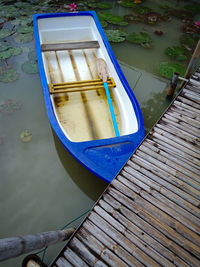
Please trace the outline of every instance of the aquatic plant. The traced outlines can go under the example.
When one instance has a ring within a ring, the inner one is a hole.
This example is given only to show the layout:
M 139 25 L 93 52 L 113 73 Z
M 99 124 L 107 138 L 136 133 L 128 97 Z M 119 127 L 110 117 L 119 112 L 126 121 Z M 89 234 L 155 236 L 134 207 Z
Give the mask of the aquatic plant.
M 105 30 L 105 33 L 108 39 L 108 41 L 112 42 L 116 42 L 116 43 L 125 41 L 127 33 L 123 32 L 125 31 L 117 30 Z
M 186 70 L 184 66 L 181 64 L 176 62 L 172 63 L 168 62 L 161 62 L 159 66 L 158 71 L 161 75 L 162 76 L 168 79 L 171 79 L 173 75 L 174 72 L 176 72 L 180 73 L 180 76 L 184 76 L 185 70 Z
M 159 36 L 163 35 L 163 31 L 159 30 L 155 30 L 154 33 Z
M 25 130 L 20 133 L 20 137 L 21 141 L 25 142 L 26 143 L 31 141 L 32 137 L 32 133 L 28 130 Z
M 72 11 L 76 11 L 77 7 L 77 6 L 74 2 L 69 5 L 69 9 L 72 13 Z
M 17 110 L 20 110 L 22 105 L 23 104 L 19 101 L 14 100 L 10 99 L 7 100 L 0 104 L 0 113 L 5 115 L 9 115 L 13 113 Z
M 28 58 L 29 60 L 23 63 L 21 67 L 22 71 L 28 74 L 34 74 L 38 73 L 38 68 L 37 59 L 36 52 L 34 51 L 30 51 L 28 54 Z
M 137 32 L 132 32 L 128 34 L 127 33 L 126 40 L 128 41 L 135 44 L 138 44 L 146 48 L 150 48 L 152 44 L 152 40 L 150 36 L 145 32 L 135 33 Z
M 189 4 L 184 6 L 185 9 L 190 11 L 195 14 L 196 14 L 200 13 L 200 5 L 198 4 L 192 3 L 194 4 Z
M 7 82 L 12 82 L 18 79 L 19 77 L 19 75 L 15 69 L 11 68 L 7 68 L 0 66 L 0 82 L 9 83 Z
M 19 43 L 24 43 L 31 42 L 33 39 L 33 33 L 31 32 L 27 32 L 29 33 L 24 33 L 22 34 L 20 33 L 15 36 L 14 39 L 15 42 L 21 44 Z
M 12 56 L 16 56 L 22 53 L 22 48 L 18 47 L 12 47 L 8 45 L 4 45 L 4 49 L 3 47 L 0 47 L 0 52 L 1 50 L 0 54 L 0 60 L 4 60 L 10 58 Z M 4 50 L 2 51 L 1 51 L 2 48 Z
M 156 12 L 149 12 L 145 14 L 144 15 L 144 22 L 150 25 L 154 25 L 160 21 L 161 21 L 161 17 L 162 18 L 161 14 L 160 14 Z
M 99 15 L 97 16 L 100 16 L 102 20 L 103 20 L 111 24 L 117 25 L 124 26 L 128 25 L 128 22 L 124 21 L 123 17 L 114 15 L 109 12 L 102 12 L 97 14 Z
M 1 39 L 5 38 L 9 36 L 14 32 L 11 30 L 5 29 L 1 29 L 0 32 L 0 39 Z
M 137 6 L 136 4 L 133 8 L 133 12 L 140 14 L 146 14 L 152 11 L 152 9 L 148 7 L 141 5 Z
M 124 20 L 128 22 L 131 22 L 138 23 L 143 21 L 143 18 L 138 14 L 128 14 L 124 16 Z
M 186 57 L 188 51 L 187 50 L 185 47 L 177 46 L 171 46 L 173 47 L 169 47 L 165 49 L 165 54 L 169 56 L 172 59 L 178 60 L 182 61 L 187 59 L 187 55 Z
M 180 37 L 180 42 L 182 45 L 183 46 L 189 51 L 193 50 L 195 47 L 199 39 L 199 35 L 195 34 L 182 34 Z
M 121 6 L 129 8 L 136 6 L 136 2 L 135 4 L 134 1 L 132 1 L 128 0 L 130 1 L 122 0 L 121 1 L 117 1 L 117 3 Z
M 181 29 L 184 33 L 195 34 L 200 34 L 200 28 L 197 24 L 196 26 L 193 21 L 187 21 L 183 26 L 182 24 Z

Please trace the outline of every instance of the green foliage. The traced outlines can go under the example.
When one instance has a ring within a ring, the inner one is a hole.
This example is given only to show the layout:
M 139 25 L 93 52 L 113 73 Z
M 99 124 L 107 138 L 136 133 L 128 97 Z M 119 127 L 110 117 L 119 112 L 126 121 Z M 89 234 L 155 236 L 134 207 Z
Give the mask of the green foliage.
M 12 82 L 18 79 L 19 76 L 16 70 L 12 68 L 3 68 L 1 65 L 0 68 L 0 82 L 9 83 L 7 82 Z
M 23 63 L 21 68 L 22 68 L 23 71 L 28 74 L 34 74 L 38 73 L 38 66 L 37 62 L 33 61 L 34 60 L 30 60 L 28 61 L 27 61 Z
M 108 41 L 113 42 L 121 42 L 125 41 L 125 39 L 126 35 L 128 34 L 123 31 L 119 30 L 105 30 L 106 35 L 108 39 Z
M 141 14 L 145 14 L 152 11 L 152 9 L 148 7 L 144 6 L 140 5 L 142 6 L 137 6 L 133 7 L 133 11 L 136 13 Z
M 22 53 L 22 48 L 20 47 L 11 47 L 10 45 L 6 44 L 7 45 L 0 46 L 0 60 L 4 60 L 10 58 L 12 56 L 16 56 Z
M 17 43 L 24 43 L 31 42 L 33 39 L 33 33 L 31 32 L 26 33 L 22 34 L 20 33 L 15 36 L 14 41 Z
M 32 133 L 28 130 L 25 130 L 21 132 L 20 135 L 20 139 L 24 142 L 26 143 L 31 141 L 32 137 Z
M 132 32 L 130 33 L 126 36 L 126 40 L 132 43 L 137 44 L 143 45 L 146 44 L 150 44 L 152 43 L 152 39 L 151 38 L 147 33 L 143 32 L 138 33 Z
M 5 38 L 9 36 L 10 36 L 12 31 L 7 29 L 1 29 L 0 32 L 0 39 Z
M 117 25 L 124 26 L 128 25 L 128 22 L 124 21 L 123 17 L 119 16 L 112 15 L 110 12 L 102 12 L 97 15 L 103 20 L 111 24 Z
M 187 59 L 186 55 L 187 53 L 187 49 L 183 47 L 179 46 L 172 46 L 174 47 L 169 47 L 165 49 L 165 54 L 169 56 L 172 59 L 178 60 L 182 61 Z
M 162 76 L 166 78 L 171 79 L 173 75 L 174 72 L 176 72 L 180 73 L 180 76 L 184 76 L 185 70 L 186 70 L 184 66 L 179 63 L 175 62 L 173 63 L 167 62 L 164 62 L 160 63 L 158 70 L 161 75 Z
M 137 5 L 132 1 L 127 1 L 124 0 L 116 2 L 121 6 L 129 8 L 134 7 Z

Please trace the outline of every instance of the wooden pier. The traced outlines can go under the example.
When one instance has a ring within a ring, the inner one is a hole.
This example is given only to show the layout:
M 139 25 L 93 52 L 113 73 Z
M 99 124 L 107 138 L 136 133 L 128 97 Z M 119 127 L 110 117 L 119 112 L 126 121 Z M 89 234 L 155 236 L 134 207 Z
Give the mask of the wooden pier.
M 51 266 L 55 267 L 72 266 L 141 266 L 200 266 L 200 137 L 200 67 L 179 94 L 165 113 L 125 165 L 119 174 L 108 187 L 87 217 Z

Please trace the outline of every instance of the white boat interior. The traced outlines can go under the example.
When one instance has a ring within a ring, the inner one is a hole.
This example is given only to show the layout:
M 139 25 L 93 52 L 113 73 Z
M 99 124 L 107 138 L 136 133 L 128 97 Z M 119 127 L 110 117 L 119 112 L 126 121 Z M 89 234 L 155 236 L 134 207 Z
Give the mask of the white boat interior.
M 59 124 L 68 139 L 74 142 L 86 141 L 106 138 L 115 137 L 115 132 L 113 126 L 105 90 L 102 88 L 87 91 L 81 90 L 78 84 L 83 81 L 88 81 L 91 86 L 98 77 L 96 63 L 96 58 L 103 58 L 107 65 L 109 77 L 112 77 L 117 87 L 110 88 L 110 92 L 118 127 L 121 135 L 125 135 L 133 133 L 138 130 L 138 124 L 132 104 L 118 76 L 94 21 L 91 16 L 62 16 L 64 17 L 43 18 L 38 20 L 40 39 L 40 45 L 61 44 L 94 41 L 98 41 L 99 47 L 95 48 L 67 49 L 58 49 L 42 52 L 43 61 L 48 84 L 74 83 L 74 91 L 68 91 L 55 93 L 51 94 L 52 105 Z

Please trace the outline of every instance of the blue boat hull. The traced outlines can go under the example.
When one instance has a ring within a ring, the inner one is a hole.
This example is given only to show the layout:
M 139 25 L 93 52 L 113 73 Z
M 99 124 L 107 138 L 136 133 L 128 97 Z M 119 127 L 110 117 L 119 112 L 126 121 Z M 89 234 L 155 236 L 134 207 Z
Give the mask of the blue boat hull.
M 34 23 L 34 27 L 35 41 L 38 60 L 38 63 L 41 80 L 49 120 L 55 132 L 65 148 L 82 164 L 89 170 L 106 182 L 110 183 L 118 173 L 144 138 L 144 124 L 142 114 L 140 108 L 136 99 L 124 76 L 108 42 L 98 19 L 95 12 L 91 11 L 87 11 L 85 12 L 68 13 L 48 14 L 36 14 L 33 19 Z M 59 124 L 53 109 L 43 62 L 39 35 L 38 20 L 49 18 L 61 17 L 65 16 L 91 16 L 95 23 L 106 47 L 108 54 L 111 59 L 120 80 L 130 99 L 136 115 L 138 126 L 137 132 L 130 134 L 117 137 L 81 142 L 74 142 L 68 139 Z

